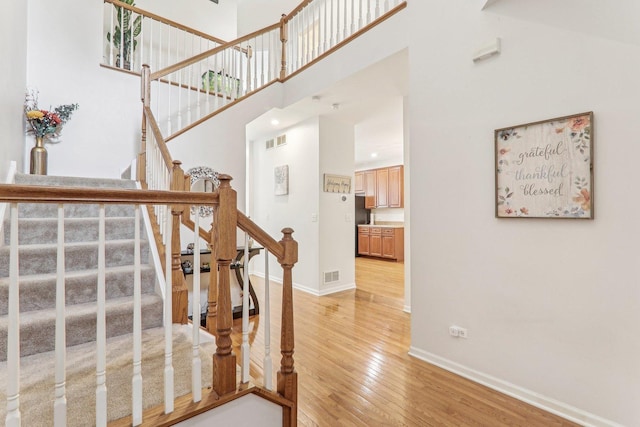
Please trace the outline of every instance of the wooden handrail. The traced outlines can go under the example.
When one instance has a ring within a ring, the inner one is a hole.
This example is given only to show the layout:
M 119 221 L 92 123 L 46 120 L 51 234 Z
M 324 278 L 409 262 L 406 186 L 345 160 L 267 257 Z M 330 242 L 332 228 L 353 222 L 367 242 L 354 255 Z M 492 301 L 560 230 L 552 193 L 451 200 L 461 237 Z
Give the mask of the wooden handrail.
M 192 65 L 217 53 L 229 48 L 240 50 L 237 45 L 256 36 L 273 30 L 279 28 L 280 22 L 272 25 L 244 36 L 211 49 L 167 67 L 166 67 L 151 74 L 151 79 L 154 80 L 159 79 L 190 65 Z
M 252 221 L 245 215 L 238 210 L 237 219 L 238 228 L 247 233 L 258 243 L 268 250 L 270 252 L 275 255 L 277 259 L 282 259 L 285 254 L 284 249 L 280 243 L 273 238 L 265 231 Z
M 172 167 L 173 161 L 158 124 L 149 106 L 143 106 L 145 115 L 151 126 L 151 129 L 154 135 L 157 144 L 159 148 L 167 169 L 171 169 Z
M 287 21 L 291 19 L 304 8 L 309 4 L 313 2 L 313 0 L 303 0 L 294 10 L 285 16 L 285 18 Z
M 148 204 L 167 205 L 179 204 L 210 205 L 217 206 L 219 202 L 219 194 L 215 192 L 211 193 L 198 193 L 182 191 L 170 191 L 102 188 L 43 186 L 8 184 L 0 184 L 0 201 L 12 203 L 63 203 L 86 204 Z
M 299 74 L 326 57 L 352 41 L 356 39 L 402 10 L 408 6 L 405 0 L 382 15 L 374 21 L 364 26 L 359 30 L 333 46 L 315 58 L 296 70 L 285 76 L 280 78 L 279 81 L 283 83 Z
M 192 28 L 150 12 L 127 4 L 116 0 L 102 0 L 106 3 L 110 3 L 116 6 L 124 8 L 132 11 L 144 16 L 163 23 L 176 28 L 210 40 L 217 43 L 224 44 L 226 41 Z

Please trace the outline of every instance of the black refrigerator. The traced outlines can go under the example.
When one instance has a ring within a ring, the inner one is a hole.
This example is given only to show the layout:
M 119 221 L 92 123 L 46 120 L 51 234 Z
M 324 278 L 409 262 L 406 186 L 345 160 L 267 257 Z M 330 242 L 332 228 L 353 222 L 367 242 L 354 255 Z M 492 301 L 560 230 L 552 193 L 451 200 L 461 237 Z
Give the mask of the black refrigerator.
M 371 210 L 365 208 L 365 199 L 364 195 L 355 195 L 355 211 L 354 215 L 355 225 L 355 256 L 358 256 L 358 224 L 370 224 L 370 216 Z

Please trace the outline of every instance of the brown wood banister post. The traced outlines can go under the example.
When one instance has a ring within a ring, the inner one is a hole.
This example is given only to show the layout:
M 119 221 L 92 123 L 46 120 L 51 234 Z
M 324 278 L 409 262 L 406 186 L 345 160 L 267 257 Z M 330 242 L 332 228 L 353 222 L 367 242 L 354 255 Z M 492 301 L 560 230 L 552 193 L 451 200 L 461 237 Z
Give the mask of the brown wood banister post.
M 281 51 L 281 62 L 280 79 L 285 79 L 286 77 L 287 58 L 286 55 L 286 44 L 288 40 L 288 23 L 286 18 L 287 14 L 282 14 L 280 22 L 280 29 Z
M 214 255 L 211 259 L 208 294 L 208 302 L 206 320 L 206 328 L 209 333 L 217 337 L 217 321 L 216 323 L 217 316 L 218 294 L 218 285 L 217 274 L 213 273 L 217 271 L 217 261 Z M 209 248 L 212 254 L 216 254 L 216 242 L 213 237 L 214 233 L 213 223 L 210 232 L 210 239 Z
M 188 289 L 186 285 L 186 280 L 181 265 L 181 241 L 180 237 L 181 217 L 184 211 L 184 205 L 172 205 L 171 210 L 173 217 L 171 244 L 172 262 L 172 297 L 173 309 L 172 313 L 173 323 L 187 324 L 188 320 Z M 181 167 L 181 162 L 176 159 L 173 163 L 173 167 L 171 175 L 171 191 L 184 191 L 184 173 Z
M 146 145 L 147 123 L 146 113 L 144 107 L 148 107 L 150 104 L 150 65 L 144 64 L 141 71 L 141 100 L 143 104 L 141 132 L 141 144 L 140 151 L 138 155 L 137 170 L 137 180 L 144 183 L 146 182 Z
M 236 254 L 237 200 L 237 195 L 230 185 L 231 177 L 227 175 L 220 175 L 219 204 L 214 212 L 214 223 L 212 240 L 215 244 L 215 257 L 218 267 L 218 309 L 216 321 L 216 352 L 213 357 L 213 389 L 219 396 L 236 391 L 236 357 L 232 350 L 231 332 L 232 328 L 232 308 L 230 286 L 230 265 Z
M 277 376 L 277 389 L 278 393 L 288 400 L 295 403 L 291 408 L 284 408 L 283 419 L 283 426 L 294 427 L 297 425 L 297 373 L 294 367 L 294 332 L 292 268 L 298 260 L 298 244 L 292 237 L 293 230 L 289 228 L 282 229 L 283 237 L 280 243 L 284 249 L 284 257 L 278 260 L 283 269 L 282 323 L 281 330 L 281 352 L 282 356 L 280 369 Z

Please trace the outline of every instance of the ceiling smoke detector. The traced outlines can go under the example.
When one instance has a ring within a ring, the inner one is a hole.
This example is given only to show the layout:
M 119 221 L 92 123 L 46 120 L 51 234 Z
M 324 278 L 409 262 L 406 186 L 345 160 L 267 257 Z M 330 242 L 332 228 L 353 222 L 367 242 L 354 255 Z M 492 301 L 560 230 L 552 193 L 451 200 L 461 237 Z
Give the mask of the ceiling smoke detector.
M 340 108 L 340 104 L 338 103 L 333 103 L 331 106 L 333 110 L 338 110 Z

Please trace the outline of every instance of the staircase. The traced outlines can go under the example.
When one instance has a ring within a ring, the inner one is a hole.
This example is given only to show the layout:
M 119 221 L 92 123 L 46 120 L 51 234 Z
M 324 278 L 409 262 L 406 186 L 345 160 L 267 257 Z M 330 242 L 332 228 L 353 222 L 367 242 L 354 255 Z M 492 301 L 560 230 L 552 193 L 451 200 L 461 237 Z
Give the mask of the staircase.
M 20 332 L 21 357 L 53 350 L 55 338 L 55 325 L 57 242 L 57 204 L 20 204 L 19 215 Z M 65 209 L 65 246 L 66 329 L 67 347 L 96 340 L 96 293 L 98 277 L 98 221 L 99 209 L 97 205 L 66 204 Z M 132 327 L 134 265 L 134 211 L 132 206 L 109 205 L 105 207 L 106 265 L 106 314 L 107 338 L 131 333 Z M 149 243 L 145 240 L 141 242 L 142 276 L 142 329 L 162 326 L 162 298 L 155 293 L 155 270 L 149 261 Z M 99 188 L 135 188 L 135 182 L 126 180 L 77 178 L 21 175 L 15 177 L 16 185 L 65 186 Z M 5 222 L 5 245 L 0 248 L 0 361 L 6 360 L 8 323 L 7 316 L 10 226 Z

